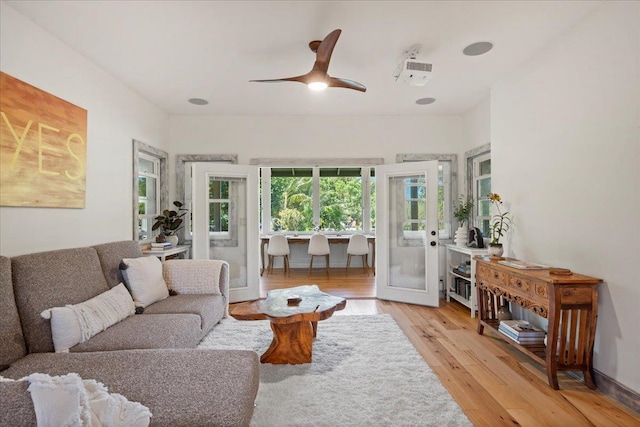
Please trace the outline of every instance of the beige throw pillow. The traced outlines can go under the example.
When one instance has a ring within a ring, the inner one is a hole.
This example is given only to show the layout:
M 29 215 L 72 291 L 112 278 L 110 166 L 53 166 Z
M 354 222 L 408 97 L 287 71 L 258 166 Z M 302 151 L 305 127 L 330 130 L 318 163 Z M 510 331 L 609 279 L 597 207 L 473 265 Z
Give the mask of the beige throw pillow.
M 131 296 L 124 285 L 121 283 L 110 290 L 82 303 L 51 308 L 42 312 L 41 316 L 46 319 L 51 319 L 52 338 L 56 352 L 68 352 L 70 348 L 86 340 L 135 313 L 135 307 Z
M 121 269 L 126 284 L 133 297 L 136 307 L 146 307 L 169 296 L 169 292 L 163 277 L 162 262 L 154 256 L 149 257 L 129 258 L 123 259 L 124 269 Z

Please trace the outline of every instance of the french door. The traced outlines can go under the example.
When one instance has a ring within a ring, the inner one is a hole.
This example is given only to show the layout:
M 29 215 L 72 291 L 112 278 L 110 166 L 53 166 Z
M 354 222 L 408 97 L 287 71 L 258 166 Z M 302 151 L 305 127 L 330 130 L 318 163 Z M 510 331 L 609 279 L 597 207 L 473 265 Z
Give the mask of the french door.
M 439 303 L 438 244 L 438 161 L 428 161 L 376 166 L 376 233 L 377 261 L 376 294 L 378 298 L 382 299 L 437 307 Z
M 194 163 L 192 167 L 193 185 L 192 253 L 194 259 L 216 259 L 228 261 L 230 269 L 230 302 L 237 302 L 258 299 L 260 292 L 258 263 L 259 241 L 258 218 L 258 185 L 259 175 L 257 167 L 206 162 L 208 163 Z

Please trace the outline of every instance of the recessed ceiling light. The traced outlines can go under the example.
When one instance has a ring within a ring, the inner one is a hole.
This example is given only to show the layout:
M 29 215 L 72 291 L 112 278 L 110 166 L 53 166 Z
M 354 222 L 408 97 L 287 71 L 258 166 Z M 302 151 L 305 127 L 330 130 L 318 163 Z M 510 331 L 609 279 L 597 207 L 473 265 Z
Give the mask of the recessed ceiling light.
M 416 104 L 421 105 L 426 105 L 434 103 L 437 100 L 434 98 L 426 97 L 428 98 L 423 98 L 416 100 Z
M 192 98 L 187 101 L 190 103 L 196 105 L 207 105 L 209 102 L 207 100 L 199 98 Z
M 480 42 L 474 43 L 469 45 L 463 49 L 463 53 L 468 56 L 476 56 L 484 54 L 491 50 L 493 47 L 493 43 L 484 41 L 486 42 Z

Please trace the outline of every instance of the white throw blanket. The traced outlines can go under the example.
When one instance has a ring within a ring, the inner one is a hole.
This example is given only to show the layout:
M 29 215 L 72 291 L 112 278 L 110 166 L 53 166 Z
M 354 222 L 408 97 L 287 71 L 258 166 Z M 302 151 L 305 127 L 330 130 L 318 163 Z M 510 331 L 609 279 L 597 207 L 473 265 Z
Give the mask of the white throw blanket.
M 97 427 L 107 427 L 126 426 L 143 427 L 148 426 L 152 415 L 148 408 L 140 403 L 128 401 L 124 396 L 114 393 L 109 393 L 107 388 L 102 384 L 94 380 L 82 380 L 78 374 L 72 373 L 61 376 L 52 376 L 40 373 L 35 373 L 18 380 L 31 382 L 29 388 L 34 406 L 38 427 L 59 427 L 63 426 L 76 427 L 82 426 Z

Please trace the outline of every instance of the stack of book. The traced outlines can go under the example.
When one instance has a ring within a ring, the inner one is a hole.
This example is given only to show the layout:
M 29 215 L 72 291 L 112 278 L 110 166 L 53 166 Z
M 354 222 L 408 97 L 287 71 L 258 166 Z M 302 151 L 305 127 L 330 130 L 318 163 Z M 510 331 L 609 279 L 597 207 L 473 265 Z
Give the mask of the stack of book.
M 543 344 L 546 333 L 544 330 L 531 326 L 528 321 L 520 320 L 504 320 L 500 322 L 498 330 L 503 334 L 512 340 L 520 344 Z
M 156 242 L 152 242 L 151 245 L 151 249 L 162 249 L 162 250 L 171 248 L 171 243 L 169 242 L 162 242 L 160 243 Z

